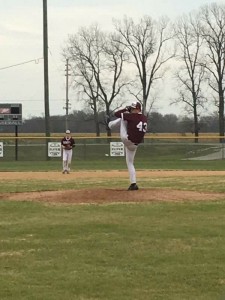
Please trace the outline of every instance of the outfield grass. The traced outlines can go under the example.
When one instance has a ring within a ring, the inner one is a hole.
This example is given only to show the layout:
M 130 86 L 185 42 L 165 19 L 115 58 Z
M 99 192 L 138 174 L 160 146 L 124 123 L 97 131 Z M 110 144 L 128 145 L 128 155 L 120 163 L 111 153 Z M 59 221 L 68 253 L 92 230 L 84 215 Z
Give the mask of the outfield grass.
M 169 157 L 153 158 L 147 156 L 143 157 L 137 155 L 135 161 L 135 165 L 136 169 L 161 170 L 225 170 L 225 160 L 197 161 L 185 160 L 177 159 Z M 36 171 L 34 172 L 43 171 L 61 171 L 62 167 L 62 159 L 53 159 L 48 161 L 12 161 L 0 161 L 0 172 L 9 171 Z M 126 170 L 127 168 L 126 163 L 124 157 L 104 157 L 100 159 L 77 159 L 75 156 L 72 162 L 72 168 L 74 171 L 85 170 L 119 170 L 117 169 Z

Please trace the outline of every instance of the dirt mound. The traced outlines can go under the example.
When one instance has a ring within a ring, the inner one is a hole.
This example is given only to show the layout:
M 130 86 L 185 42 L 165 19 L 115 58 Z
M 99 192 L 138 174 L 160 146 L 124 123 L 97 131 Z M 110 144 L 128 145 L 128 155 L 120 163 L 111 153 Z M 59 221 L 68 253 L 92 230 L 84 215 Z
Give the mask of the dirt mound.
M 80 204 L 85 203 L 94 203 L 99 204 L 116 202 L 137 202 L 160 201 L 196 201 L 217 200 L 224 199 L 225 195 L 218 193 L 209 193 L 190 191 L 183 191 L 167 189 L 143 189 L 136 191 L 127 191 L 120 189 L 84 189 L 80 190 L 54 191 L 31 192 L 23 193 L 5 193 L 0 195 L 0 199 L 19 201 L 34 201 L 54 203 Z

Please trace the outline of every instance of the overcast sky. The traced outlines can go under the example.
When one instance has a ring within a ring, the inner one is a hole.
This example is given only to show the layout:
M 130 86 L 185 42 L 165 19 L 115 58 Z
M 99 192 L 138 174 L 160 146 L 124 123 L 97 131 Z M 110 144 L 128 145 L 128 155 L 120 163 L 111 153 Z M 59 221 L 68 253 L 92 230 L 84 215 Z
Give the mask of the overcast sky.
M 37 115 L 44 115 L 43 69 L 43 0 L 0 0 L 0 103 L 22 103 L 23 107 L 23 114 L 25 118 Z M 92 0 L 48 0 L 48 32 L 49 54 L 49 83 L 50 105 L 50 115 L 64 114 L 65 98 L 66 93 L 65 84 L 65 62 L 62 61 L 61 50 L 69 34 L 73 34 L 77 32 L 78 28 L 82 26 L 88 26 L 97 22 L 102 28 L 107 30 L 112 28 L 112 18 L 122 19 L 125 15 L 137 20 L 146 14 L 154 18 L 166 15 L 172 20 L 184 13 L 188 13 L 206 4 L 212 3 L 212 1 L 206 0 Z M 159 112 L 163 114 L 174 112 L 176 109 L 163 106 Z M 72 96 L 72 91 L 68 91 L 72 110 L 76 108 L 77 104 Z M 221 3 L 225 1 L 217 1 L 217 3 Z M 179 109 L 175 112 L 179 115 Z

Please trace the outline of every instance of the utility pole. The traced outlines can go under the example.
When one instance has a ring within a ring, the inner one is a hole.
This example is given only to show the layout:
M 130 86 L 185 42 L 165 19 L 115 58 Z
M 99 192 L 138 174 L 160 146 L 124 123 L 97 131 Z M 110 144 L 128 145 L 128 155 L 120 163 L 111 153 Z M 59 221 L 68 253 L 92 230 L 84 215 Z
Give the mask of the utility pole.
M 50 137 L 50 123 L 49 104 L 49 89 L 48 70 L 48 30 L 47 11 L 47 0 L 43 0 L 43 45 L 44 65 L 44 92 L 45 112 L 45 131 L 46 137 Z M 48 143 L 49 139 L 46 138 L 46 157 L 48 161 L 48 155 Z
M 67 130 L 69 125 L 68 123 L 69 107 L 70 106 L 69 101 L 68 93 L 69 89 L 69 83 L 68 85 L 69 80 L 69 76 L 72 74 L 69 74 L 69 67 L 70 67 L 69 63 L 69 59 L 67 57 L 66 61 L 66 65 L 64 66 L 66 66 L 65 73 L 66 71 L 65 77 L 66 75 L 66 103 L 64 109 L 66 110 L 65 123 L 65 127 L 66 127 L 65 129 Z

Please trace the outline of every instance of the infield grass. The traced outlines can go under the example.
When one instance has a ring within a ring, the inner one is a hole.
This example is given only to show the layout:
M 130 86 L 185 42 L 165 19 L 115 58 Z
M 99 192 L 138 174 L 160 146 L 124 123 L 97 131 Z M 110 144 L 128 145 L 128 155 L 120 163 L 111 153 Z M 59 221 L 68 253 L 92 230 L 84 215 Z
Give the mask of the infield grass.
M 200 299 L 204 300 L 225 299 L 225 221 L 224 214 L 225 202 L 185 203 L 170 203 L 128 204 L 57 206 L 25 202 L 21 203 L 0 201 L 0 210 L 1 244 L 0 261 L 0 300 L 13 299 L 22 300 L 26 299 L 55 300 L 70 299 L 85 300 L 96 299 L 123 300 L 140 299 L 181 300 Z
M 33 179 L 26 180 L 22 178 L 15 181 L 14 179 L 0 180 L 0 193 L 13 192 L 45 191 L 70 190 L 100 188 L 118 188 L 126 189 L 129 183 L 128 179 L 121 177 L 112 179 L 107 177 L 103 178 L 82 178 L 76 177 L 75 181 L 73 177 L 68 176 L 66 181 L 62 181 L 60 177 L 55 178 L 54 180 L 50 179 L 43 179 L 41 180 Z M 173 176 L 172 174 L 167 177 L 150 177 L 138 178 L 138 184 L 140 188 L 153 188 L 168 189 L 168 188 L 180 190 L 185 190 L 203 192 L 220 192 L 225 193 L 225 176 L 221 175 L 211 176 L 196 176 L 193 171 L 193 176 L 186 177 L 184 172 L 182 177 Z

